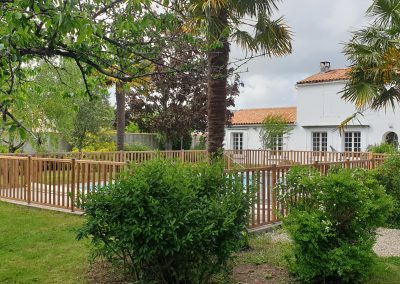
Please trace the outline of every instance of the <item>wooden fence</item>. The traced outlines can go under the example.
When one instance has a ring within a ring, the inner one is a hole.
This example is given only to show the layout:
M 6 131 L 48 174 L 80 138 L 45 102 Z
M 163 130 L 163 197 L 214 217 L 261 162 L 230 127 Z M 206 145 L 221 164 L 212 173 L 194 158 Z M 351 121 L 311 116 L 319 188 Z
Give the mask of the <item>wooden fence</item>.
M 88 194 L 94 191 L 96 187 L 107 185 L 115 181 L 118 175 L 126 164 L 120 162 L 96 161 L 69 159 L 61 159 L 30 157 L 26 157 L 0 156 L 0 198 L 26 202 L 29 203 L 71 210 L 72 211 L 81 210 L 80 206 L 76 207 L 76 205 L 83 205 Z
M 312 164 L 316 161 L 321 162 L 342 162 L 347 159 L 354 160 L 361 160 L 384 157 L 384 154 L 374 154 L 366 152 L 324 152 L 302 151 L 282 151 L 260 150 L 224 150 L 225 167 L 229 169 L 236 167 L 247 168 L 260 167 L 274 165 Z M 89 160 L 100 161 L 123 162 L 130 162 L 139 163 L 159 157 L 178 159 L 182 161 L 194 163 L 203 162 L 208 160 L 208 153 L 204 150 L 195 150 L 181 151 L 125 151 L 103 152 L 70 152 L 48 153 L 38 153 L 32 154 L 33 157 L 42 158 L 65 159 Z M 6 156 L 29 156 L 29 154 L 2 154 Z
M 299 164 L 303 165 L 312 164 L 315 162 L 342 162 L 348 159 L 352 160 L 358 160 L 373 159 L 374 154 L 366 152 L 327 152 L 305 151 L 293 151 L 295 150 L 285 151 L 259 150 L 225 150 L 225 156 L 229 157 L 233 164 L 240 165 L 245 168 L 254 167 L 273 165 L 288 165 Z
M 8 200 L 14 200 L 30 204 L 35 204 L 76 211 L 80 211 L 88 195 L 98 187 L 113 183 L 127 163 L 119 161 L 108 161 L 84 160 L 64 157 L 63 159 L 51 157 L 27 156 L 0 156 L 0 198 Z M 254 204 L 251 210 L 251 215 L 249 227 L 254 228 L 277 222 L 279 213 L 286 214 L 288 209 L 277 200 L 275 189 L 277 182 L 284 181 L 287 173 L 293 165 L 302 162 L 318 169 L 322 174 L 326 174 L 330 167 L 335 166 L 347 168 L 360 168 L 373 169 L 383 161 L 386 156 L 368 154 L 368 158 L 364 158 L 367 154 L 353 155 L 343 160 L 345 156 L 337 155 L 321 155 L 317 153 L 311 156 L 307 153 L 303 154 L 293 151 L 285 153 L 283 152 L 278 156 L 285 157 L 276 164 L 262 165 L 267 160 L 257 151 L 247 151 L 250 162 L 234 167 L 233 160 L 226 160 L 226 175 L 239 177 L 245 188 L 254 190 Z M 185 152 L 179 151 L 169 151 L 164 157 L 175 158 L 192 162 L 202 161 L 208 157 L 204 151 L 189 151 Z M 124 159 L 131 161 L 140 162 L 154 158 L 157 152 L 124 152 Z M 283 163 L 286 159 L 286 155 L 293 159 L 291 163 Z M 324 157 L 330 157 L 334 161 L 319 161 L 318 159 L 329 159 Z M 269 155 L 268 164 L 272 158 L 272 153 L 262 153 Z M 229 152 L 226 156 L 230 159 L 234 159 Z M 108 157 L 118 157 L 107 153 Z M 101 156 L 91 156 L 95 158 L 101 158 Z M 120 151 L 115 153 L 121 155 Z M 310 163 L 312 157 L 314 161 Z
M 287 174 L 292 166 L 290 165 L 283 165 L 279 166 L 275 165 L 271 165 L 263 168 L 258 167 L 252 168 L 242 169 L 226 170 L 225 172 L 233 178 L 239 178 L 247 190 L 252 191 L 251 193 L 254 198 L 250 214 L 249 228 L 258 228 L 279 221 L 279 216 L 288 214 L 288 210 L 287 206 L 279 201 L 276 195 L 282 195 L 286 192 L 277 192 L 276 187 L 277 183 L 284 183 Z M 376 159 L 364 159 L 354 160 L 346 159 L 345 161 L 335 162 L 315 162 L 310 166 L 314 167 L 322 173 L 320 174 L 326 174 L 332 166 L 344 168 L 357 168 L 372 169 L 384 161 L 378 158 Z

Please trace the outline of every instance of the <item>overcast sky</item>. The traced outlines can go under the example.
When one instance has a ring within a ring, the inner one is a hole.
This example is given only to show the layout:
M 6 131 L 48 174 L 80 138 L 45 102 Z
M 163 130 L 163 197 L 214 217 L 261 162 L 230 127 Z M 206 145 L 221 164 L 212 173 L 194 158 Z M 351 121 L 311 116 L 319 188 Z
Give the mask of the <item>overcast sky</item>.
M 293 32 L 293 53 L 287 57 L 269 59 L 265 58 L 256 58 L 244 67 L 249 71 L 240 75 L 245 86 L 236 102 L 236 109 L 287 106 L 294 106 L 296 95 L 295 83 L 319 71 L 319 61 L 331 61 L 331 68 L 345 68 L 347 64 L 345 57 L 342 53 L 343 45 L 351 36 L 351 32 L 366 25 L 368 20 L 365 16 L 365 11 L 372 4 L 372 0 L 284 0 L 279 6 L 278 16 L 283 15 Z M 244 57 L 239 48 L 232 46 L 231 59 Z

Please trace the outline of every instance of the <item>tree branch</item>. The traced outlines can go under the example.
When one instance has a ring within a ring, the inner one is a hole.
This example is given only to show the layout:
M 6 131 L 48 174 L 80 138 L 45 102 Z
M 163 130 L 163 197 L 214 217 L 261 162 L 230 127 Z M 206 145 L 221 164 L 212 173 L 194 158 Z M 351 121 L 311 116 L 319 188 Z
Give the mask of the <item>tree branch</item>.
M 96 18 L 102 14 L 106 12 L 107 12 L 108 9 L 110 9 L 116 5 L 126 0 L 116 0 L 112 2 L 107 5 L 106 5 L 102 8 L 96 12 L 94 13 L 93 18 Z
M 75 59 L 75 61 L 81 73 L 83 79 L 87 94 L 89 95 L 91 101 L 93 98 L 91 91 L 90 93 L 90 88 L 89 88 L 86 75 L 83 67 L 79 61 L 80 60 Z

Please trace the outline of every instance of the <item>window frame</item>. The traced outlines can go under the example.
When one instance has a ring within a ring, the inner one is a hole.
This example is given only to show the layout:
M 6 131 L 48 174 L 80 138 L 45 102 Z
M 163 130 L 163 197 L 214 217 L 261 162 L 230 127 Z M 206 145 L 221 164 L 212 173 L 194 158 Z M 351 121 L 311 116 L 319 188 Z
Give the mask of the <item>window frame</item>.
M 328 132 L 326 131 L 313 131 L 311 135 L 312 152 L 327 152 L 328 148 Z M 317 145 L 314 143 L 317 142 Z
M 361 137 L 362 139 L 361 131 L 345 131 L 344 133 L 343 148 L 344 152 L 361 152 Z
M 271 148 L 271 150 L 276 151 L 283 151 L 284 141 L 284 139 L 283 134 L 280 134 L 278 135 L 274 138 L 275 142 L 275 143 Z
M 244 142 L 244 133 L 242 132 L 232 132 L 231 134 L 232 150 L 241 152 L 243 150 Z M 236 134 L 237 135 L 241 136 L 238 138 L 236 138 Z M 236 150 L 235 146 L 239 147 Z

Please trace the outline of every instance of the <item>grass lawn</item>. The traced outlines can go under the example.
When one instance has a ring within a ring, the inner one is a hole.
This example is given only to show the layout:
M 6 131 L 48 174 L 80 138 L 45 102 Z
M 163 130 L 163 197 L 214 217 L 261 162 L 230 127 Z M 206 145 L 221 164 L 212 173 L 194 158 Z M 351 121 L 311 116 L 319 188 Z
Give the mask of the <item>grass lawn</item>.
M 76 230 L 84 221 L 83 217 L 74 215 L 26 207 L 0 202 L 0 283 L 118 283 L 107 266 L 102 267 L 96 264 L 97 268 L 88 273 L 89 267 L 88 257 L 89 253 L 89 242 L 75 240 Z M 285 255 L 290 255 L 291 249 L 291 244 L 283 241 L 272 241 L 270 236 L 264 234 L 251 237 L 250 242 L 251 249 L 238 253 L 235 257 L 233 273 L 234 283 L 260 284 L 271 283 L 287 283 L 291 281 L 286 265 Z M 374 268 L 370 284 L 387 283 L 400 283 L 400 257 L 392 257 L 388 258 L 378 258 L 377 264 Z M 220 284 L 226 284 L 224 279 Z
M 259 284 L 264 283 L 287 283 L 291 281 L 289 274 L 287 272 L 286 256 L 290 257 L 291 249 L 291 244 L 285 241 L 272 241 L 269 235 L 262 234 L 251 237 L 250 242 L 251 249 L 237 254 L 235 261 L 234 277 L 236 281 L 240 281 L 247 284 L 255 283 Z M 366 283 L 371 284 L 395 284 L 400 283 L 400 257 L 377 257 L 377 262 L 372 272 L 371 279 Z
M 75 240 L 76 229 L 82 224 L 83 218 L 79 216 L 44 210 L 26 207 L 0 202 L 0 283 L 85 283 L 88 269 L 88 243 Z

